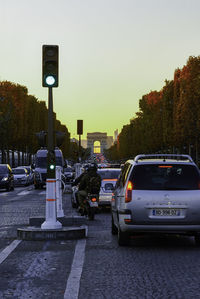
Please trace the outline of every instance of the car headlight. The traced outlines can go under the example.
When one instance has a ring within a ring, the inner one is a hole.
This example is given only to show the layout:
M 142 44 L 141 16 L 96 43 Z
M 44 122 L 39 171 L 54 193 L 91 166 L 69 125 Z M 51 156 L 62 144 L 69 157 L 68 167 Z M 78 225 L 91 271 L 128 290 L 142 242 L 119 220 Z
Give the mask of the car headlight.
M 6 177 L 3 178 L 2 181 L 7 181 L 8 179 L 7 175 Z

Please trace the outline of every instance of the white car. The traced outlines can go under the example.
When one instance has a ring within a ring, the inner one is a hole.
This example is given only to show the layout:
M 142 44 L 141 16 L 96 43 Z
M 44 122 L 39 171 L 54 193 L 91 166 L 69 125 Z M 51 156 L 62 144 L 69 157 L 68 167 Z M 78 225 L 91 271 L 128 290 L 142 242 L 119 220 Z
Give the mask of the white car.
M 200 244 L 200 173 L 198 168 L 189 155 L 164 155 L 137 155 L 134 160 L 130 160 L 125 163 L 121 176 L 117 182 L 113 197 L 111 208 L 112 218 L 112 233 L 118 235 L 118 241 L 119 245 L 124 245 L 128 244 L 130 235 L 139 234 L 155 233 L 182 234 L 194 236 L 197 244 Z
M 100 168 L 102 169 L 98 169 L 97 173 L 101 176 L 102 181 L 101 182 L 101 186 L 99 194 L 99 206 L 106 207 L 110 207 L 112 198 L 112 194 L 116 184 L 118 178 L 121 172 L 121 168 Z
M 28 174 L 28 182 L 29 184 L 33 184 L 34 178 L 34 173 L 32 168 L 30 167 L 32 166 L 20 166 L 26 169 Z
M 14 184 L 15 186 L 19 185 L 24 186 L 28 186 L 29 184 L 29 176 L 27 170 L 23 167 L 17 167 L 12 169 L 14 177 Z

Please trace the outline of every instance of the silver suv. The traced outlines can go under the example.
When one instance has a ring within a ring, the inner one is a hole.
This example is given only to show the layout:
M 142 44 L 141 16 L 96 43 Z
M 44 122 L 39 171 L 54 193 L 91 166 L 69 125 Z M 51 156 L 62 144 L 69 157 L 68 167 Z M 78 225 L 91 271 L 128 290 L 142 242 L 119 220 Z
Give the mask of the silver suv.
M 125 163 L 121 174 L 117 182 L 114 192 L 111 205 L 112 219 L 112 233 L 118 235 L 118 241 L 119 245 L 128 245 L 130 235 L 148 233 L 168 233 L 192 235 L 195 236 L 196 244 L 200 245 L 200 173 L 198 168 L 189 155 L 162 155 L 137 155 L 134 160 L 130 160 Z

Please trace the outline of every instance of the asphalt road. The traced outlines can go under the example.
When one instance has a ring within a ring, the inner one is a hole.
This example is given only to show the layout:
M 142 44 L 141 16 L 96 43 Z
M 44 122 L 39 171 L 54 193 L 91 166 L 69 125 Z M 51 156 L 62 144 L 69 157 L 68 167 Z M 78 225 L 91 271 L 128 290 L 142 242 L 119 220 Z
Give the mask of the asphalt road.
M 88 229 L 88 238 L 80 240 L 45 241 L 17 241 L 17 228 L 28 225 L 29 217 L 45 215 L 45 190 L 34 190 L 33 186 L 15 188 L 15 191 L 8 192 L 0 191 L 0 298 L 34 298 L 41 299 L 45 298 L 56 299 L 65 298 L 76 299 L 95 299 L 106 298 L 110 299 L 133 298 L 172 298 L 177 299 L 200 298 L 200 248 L 196 247 L 192 237 L 165 236 L 161 237 L 143 236 L 132 239 L 130 246 L 126 247 L 118 247 L 117 238 L 111 234 L 111 217 L 109 212 L 104 211 L 96 215 L 95 221 L 87 221 Z M 63 207 L 66 215 L 76 214 L 75 210 L 71 208 L 70 194 L 64 194 L 63 201 Z

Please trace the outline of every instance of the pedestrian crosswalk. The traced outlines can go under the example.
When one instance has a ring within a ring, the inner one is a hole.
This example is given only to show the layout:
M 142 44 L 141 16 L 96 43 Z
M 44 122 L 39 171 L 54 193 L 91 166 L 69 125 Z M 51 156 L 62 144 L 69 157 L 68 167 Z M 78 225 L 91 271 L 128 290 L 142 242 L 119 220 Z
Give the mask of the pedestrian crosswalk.
M 32 190 L 24 190 L 17 193 L 18 196 L 21 196 L 28 195 L 34 191 L 34 189 L 30 189 Z M 46 194 L 46 190 L 44 190 L 38 193 L 40 195 L 45 195 Z

